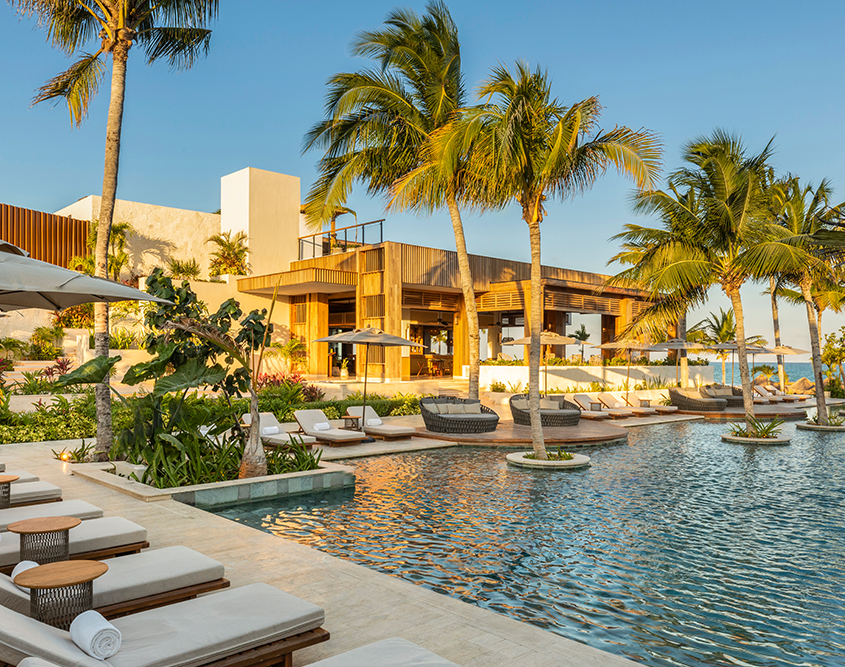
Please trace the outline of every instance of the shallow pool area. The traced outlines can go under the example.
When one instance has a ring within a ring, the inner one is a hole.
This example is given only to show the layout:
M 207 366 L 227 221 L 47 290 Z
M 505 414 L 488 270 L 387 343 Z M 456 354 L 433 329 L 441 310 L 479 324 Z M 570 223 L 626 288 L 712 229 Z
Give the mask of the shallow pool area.
M 461 447 L 356 460 L 356 491 L 318 493 L 282 501 L 261 502 L 218 509 L 215 513 L 546 629 L 572 639 L 652 665 L 844 665 L 845 656 L 845 435 L 797 431 L 786 425 L 794 443 L 787 447 L 748 447 L 720 442 L 725 425 L 697 421 L 631 429 L 629 445 L 584 450 L 594 465 L 582 471 L 555 472 L 508 468 L 501 449 Z

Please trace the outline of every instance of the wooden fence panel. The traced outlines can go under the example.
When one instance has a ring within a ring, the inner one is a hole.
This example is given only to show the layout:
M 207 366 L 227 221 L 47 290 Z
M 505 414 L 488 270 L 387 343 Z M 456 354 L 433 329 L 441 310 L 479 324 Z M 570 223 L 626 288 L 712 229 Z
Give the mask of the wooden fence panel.
M 0 238 L 29 252 L 31 257 L 66 268 L 72 257 L 87 254 L 86 243 L 89 231 L 89 222 L 9 205 L 0 204 Z

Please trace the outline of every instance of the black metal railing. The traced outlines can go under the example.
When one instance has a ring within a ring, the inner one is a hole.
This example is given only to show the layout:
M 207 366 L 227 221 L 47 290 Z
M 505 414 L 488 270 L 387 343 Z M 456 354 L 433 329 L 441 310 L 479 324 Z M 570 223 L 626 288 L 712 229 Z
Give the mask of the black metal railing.
M 384 219 L 378 220 L 325 231 L 305 236 L 299 238 L 299 260 L 310 259 L 323 256 L 347 252 L 364 245 L 373 245 L 383 242 L 383 225 Z

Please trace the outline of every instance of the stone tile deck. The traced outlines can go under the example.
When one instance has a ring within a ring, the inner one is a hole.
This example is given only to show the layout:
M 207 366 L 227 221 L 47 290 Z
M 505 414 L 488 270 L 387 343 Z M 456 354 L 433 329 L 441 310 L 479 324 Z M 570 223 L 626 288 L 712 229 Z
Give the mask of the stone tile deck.
M 63 488 L 65 499 L 82 498 L 104 509 L 106 515 L 121 515 L 146 527 L 153 548 L 182 544 L 222 561 L 233 587 L 263 581 L 324 607 L 326 614 L 325 628 L 332 633 L 331 641 L 298 652 L 295 664 L 299 666 L 384 638 L 399 635 L 465 667 L 477 667 L 506 664 L 521 667 L 624 667 L 629 661 L 395 578 L 171 500 L 147 503 L 72 475 L 72 465 L 52 460 L 50 449 L 78 446 L 79 441 L 42 444 L 0 445 L 0 460 L 13 469 L 25 469 Z M 387 443 L 392 449 L 399 443 Z

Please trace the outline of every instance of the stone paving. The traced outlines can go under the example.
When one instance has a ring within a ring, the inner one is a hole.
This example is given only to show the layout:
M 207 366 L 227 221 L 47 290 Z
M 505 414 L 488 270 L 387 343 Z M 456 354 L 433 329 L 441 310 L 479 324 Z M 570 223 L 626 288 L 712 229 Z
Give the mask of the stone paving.
M 325 628 L 332 633 L 331 641 L 300 651 L 294 665 L 307 665 L 318 660 L 386 637 L 401 636 L 465 667 L 478 667 L 504 664 L 525 667 L 624 667 L 629 661 L 415 585 L 228 520 L 172 500 L 145 502 L 72 475 L 72 465 L 54 460 L 50 450 L 78 446 L 78 441 L 0 445 L 0 459 L 11 469 L 24 469 L 62 487 L 65 499 L 82 498 L 102 508 L 107 515 L 121 515 L 146 527 L 153 548 L 182 544 L 222 561 L 233 587 L 263 581 L 324 607 L 326 614 Z M 386 443 L 393 452 L 401 443 Z

